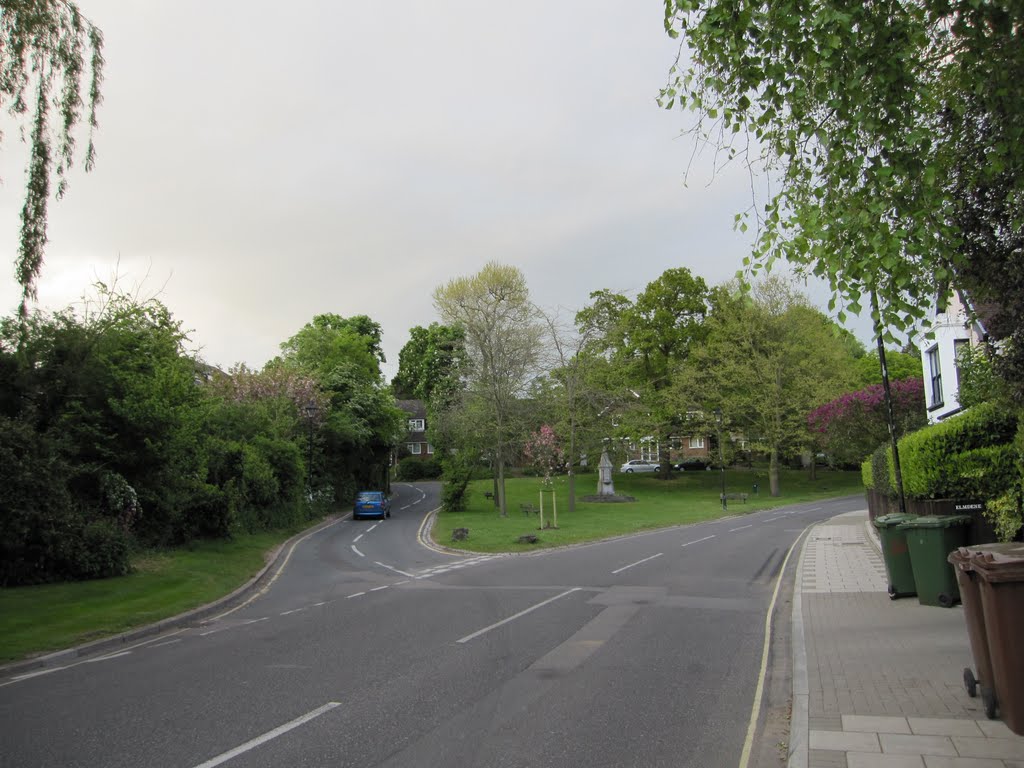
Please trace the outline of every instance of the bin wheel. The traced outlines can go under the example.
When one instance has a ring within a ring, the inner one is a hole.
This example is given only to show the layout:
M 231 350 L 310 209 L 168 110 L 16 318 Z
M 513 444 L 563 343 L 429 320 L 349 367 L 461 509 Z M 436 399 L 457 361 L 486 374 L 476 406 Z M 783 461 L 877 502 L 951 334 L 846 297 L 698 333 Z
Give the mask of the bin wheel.
M 994 691 L 992 688 L 982 685 L 981 688 L 981 696 L 984 707 L 985 714 L 988 719 L 996 719 L 996 700 Z
M 970 668 L 964 668 L 963 673 L 963 678 L 966 690 L 969 697 L 974 698 L 977 696 L 978 681 Z
M 953 606 L 954 602 L 952 595 L 944 593 L 940 593 L 937 598 L 940 606 L 943 607 L 949 608 Z
M 890 584 L 887 587 L 888 596 L 891 600 L 895 600 L 897 598 L 897 594 L 894 585 Z

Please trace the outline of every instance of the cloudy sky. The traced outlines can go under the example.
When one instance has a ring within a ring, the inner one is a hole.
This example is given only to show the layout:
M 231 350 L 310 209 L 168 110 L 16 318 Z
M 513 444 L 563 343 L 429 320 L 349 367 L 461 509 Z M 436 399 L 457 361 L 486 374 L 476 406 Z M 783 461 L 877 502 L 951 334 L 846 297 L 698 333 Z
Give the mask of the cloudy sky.
M 634 294 L 669 267 L 686 266 L 713 285 L 734 275 L 751 241 L 731 228 L 734 214 L 750 205 L 750 181 L 739 166 L 710 180 L 711 156 L 699 157 L 688 181 L 683 177 L 695 147 L 682 133 L 688 116 L 660 109 L 654 101 L 678 50 L 662 27 L 662 0 L 526 0 L 497 6 L 472 0 L 415 0 L 403 3 L 296 0 L 289 2 L 79 0 L 80 9 L 105 32 L 106 74 L 95 171 L 73 174 L 66 199 L 51 206 L 48 248 L 39 293 L 40 305 L 58 309 L 79 298 L 93 282 L 119 274 L 122 286 L 159 297 L 187 327 L 204 360 L 223 367 L 239 361 L 258 367 L 277 354 L 279 345 L 317 313 L 367 314 L 382 325 L 389 377 L 411 327 L 437 320 L 430 295 L 437 285 L 495 260 L 522 268 L 537 304 L 577 310 L 601 287 Z M 8 262 L 0 293 L 4 311 L 14 311 L 20 294 L 13 277 L 26 150 L 4 114 L 0 150 L 0 251 Z M 811 293 L 822 305 L 828 294 L 816 287 Z

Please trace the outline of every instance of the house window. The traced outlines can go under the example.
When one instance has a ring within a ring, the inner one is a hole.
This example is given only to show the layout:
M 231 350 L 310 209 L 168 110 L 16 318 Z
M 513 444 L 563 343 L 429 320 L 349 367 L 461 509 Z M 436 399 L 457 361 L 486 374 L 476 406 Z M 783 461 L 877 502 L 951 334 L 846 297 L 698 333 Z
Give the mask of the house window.
M 421 454 L 422 447 L 420 443 L 410 443 L 406 445 L 410 454 L 417 455 Z
M 926 355 L 928 364 L 928 373 L 930 378 L 931 396 L 931 407 L 935 408 L 943 405 L 943 396 L 941 372 L 938 345 L 935 345 L 927 351 Z
M 434 452 L 434 448 L 429 442 L 426 446 L 426 450 L 427 454 L 433 454 Z
M 957 381 L 957 389 L 959 390 L 961 378 L 960 356 L 970 345 L 970 341 L 967 339 L 956 339 L 954 342 L 954 358 Z
M 425 420 L 420 418 L 421 419 L 408 419 L 408 431 L 424 431 L 425 427 Z
M 705 443 L 704 438 L 700 436 L 696 437 L 691 436 L 689 439 L 689 447 L 692 449 L 701 449 L 705 447 Z

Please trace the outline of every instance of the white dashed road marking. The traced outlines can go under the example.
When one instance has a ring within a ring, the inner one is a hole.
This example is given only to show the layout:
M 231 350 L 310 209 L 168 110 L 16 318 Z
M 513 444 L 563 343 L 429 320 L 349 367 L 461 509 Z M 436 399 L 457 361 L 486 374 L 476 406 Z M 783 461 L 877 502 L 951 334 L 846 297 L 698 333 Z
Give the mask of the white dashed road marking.
M 328 703 L 304 715 L 263 734 L 237 747 L 198 765 L 194 768 L 213 768 L 240 755 L 314 719 L 339 706 L 339 702 L 328 702 Z
M 494 629 L 519 618 L 546 605 L 581 589 L 582 588 L 572 588 L 560 594 L 536 604 L 505 619 L 483 628 L 456 641 L 457 643 L 462 644 L 474 639 Z
M 659 553 L 622 567 L 616 570 L 612 571 L 612 575 L 617 574 L 628 569 L 659 557 L 663 555 L 663 553 Z
M 688 542 L 681 545 L 681 547 L 685 547 L 705 541 L 706 541 L 715 537 L 715 535 L 713 534 L 702 538 Z

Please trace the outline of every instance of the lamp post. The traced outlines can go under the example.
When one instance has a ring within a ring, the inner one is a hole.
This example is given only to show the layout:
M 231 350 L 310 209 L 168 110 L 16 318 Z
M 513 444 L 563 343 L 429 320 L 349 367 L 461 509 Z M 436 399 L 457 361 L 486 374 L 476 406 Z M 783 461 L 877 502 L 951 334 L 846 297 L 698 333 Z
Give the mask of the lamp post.
M 309 426 L 308 445 L 307 480 L 307 498 L 311 503 L 313 495 L 312 478 L 313 446 L 314 420 L 317 414 L 318 410 L 316 403 L 311 401 L 304 406 L 302 410 Z
M 714 412 L 717 426 L 717 439 L 719 451 L 720 461 L 721 489 L 721 501 L 723 510 L 727 510 L 725 476 L 724 453 L 722 439 L 723 413 L 721 408 L 716 408 Z

